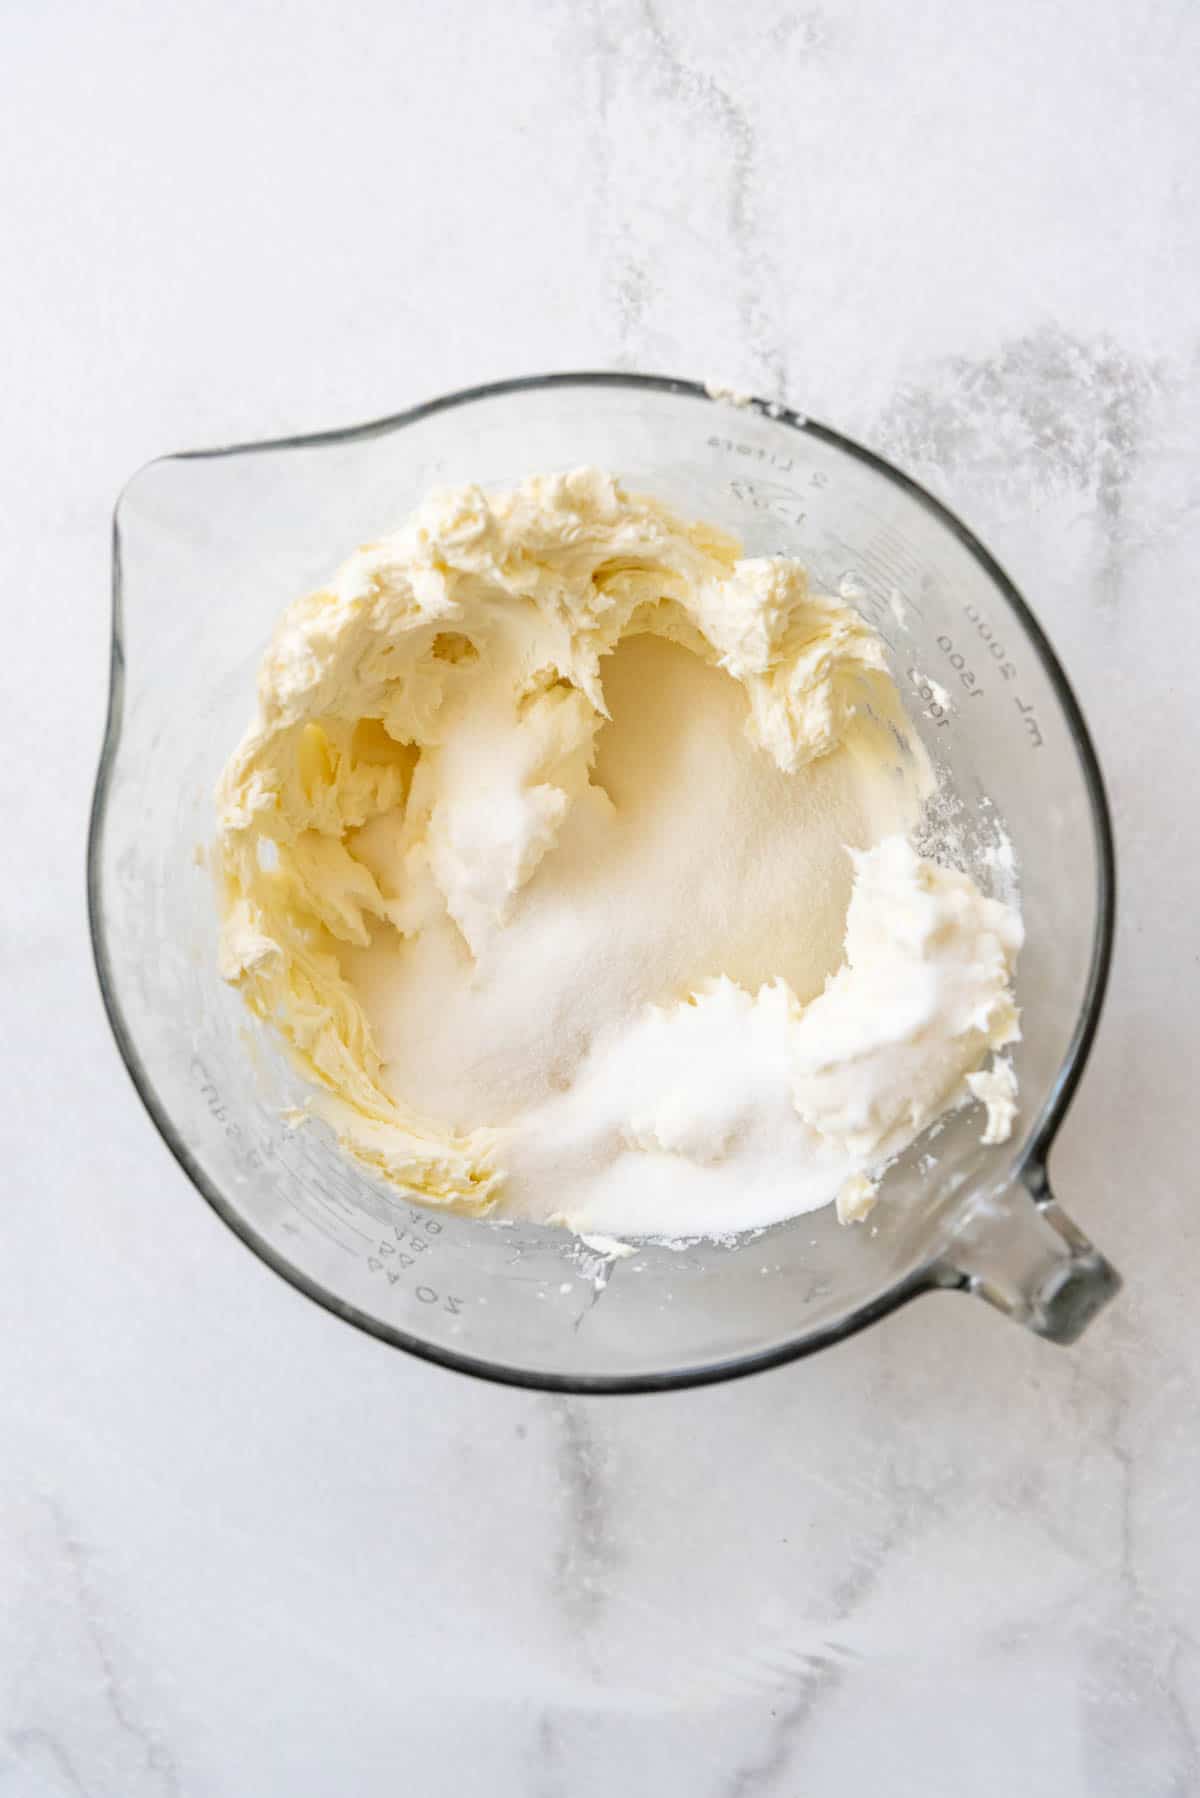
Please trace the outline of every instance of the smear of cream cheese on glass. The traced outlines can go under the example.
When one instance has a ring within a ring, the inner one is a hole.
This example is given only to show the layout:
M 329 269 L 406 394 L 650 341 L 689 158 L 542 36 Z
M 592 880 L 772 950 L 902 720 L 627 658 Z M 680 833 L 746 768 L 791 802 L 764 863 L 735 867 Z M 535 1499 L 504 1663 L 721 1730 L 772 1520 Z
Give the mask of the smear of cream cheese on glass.
M 430 1204 L 558 1222 L 595 1236 L 727 1234 L 835 1202 L 844 1220 L 867 1214 L 884 1165 L 944 1111 L 974 1095 L 988 1104 L 987 1141 L 1008 1135 L 1016 1105 L 1009 1064 L 987 1060 L 1019 1035 L 1010 985 L 1022 935 L 1017 913 L 909 846 L 933 777 L 889 675 L 881 640 L 849 605 L 810 590 L 803 567 L 786 557 L 742 558 L 738 542 L 586 468 L 489 495 L 474 487 L 433 495 L 397 533 L 354 554 L 329 585 L 284 615 L 260 669 L 258 717 L 219 782 L 217 854 L 223 913 L 221 972 L 280 1034 L 315 1090 L 310 1109 L 333 1127 L 347 1153 Z

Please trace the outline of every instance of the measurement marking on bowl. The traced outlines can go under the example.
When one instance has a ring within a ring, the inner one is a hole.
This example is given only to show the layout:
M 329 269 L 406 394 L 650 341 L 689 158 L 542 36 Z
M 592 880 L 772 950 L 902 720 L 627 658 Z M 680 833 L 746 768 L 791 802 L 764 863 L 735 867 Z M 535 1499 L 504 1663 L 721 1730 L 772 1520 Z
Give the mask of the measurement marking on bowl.
M 291 1203 L 310 1225 L 343 1251 L 361 1260 L 364 1255 L 364 1243 L 372 1246 L 366 1262 L 372 1272 L 381 1272 L 392 1286 L 399 1282 L 401 1269 L 425 1268 L 433 1244 L 429 1239 L 442 1233 L 443 1223 L 418 1208 L 408 1207 L 408 1225 L 392 1224 L 397 1243 L 384 1239 L 379 1241 L 348 1213 L 355 1210 L 352 1198 L 335 1189 L 322 1191 L 301 1184 L 299 1191 L 288 1194 Z M 244 1129 L 229 1116 L 227 1102 L 201 1056 L 193 1054 L 189 1070 L 210 1115 L 237 1152 L 240 1160 L 250 1172 L 260 1172 L 273 1156 L 273 1149 L 252 1147 Z M 438 1304 L 452 1315 L 460 1314 L 464 1300 L 423 1283 L 415 1292 L 422 1304 Z M 355 1246 L 337 1232 L 350 1232 L 361 1241 Z M 314 1179 L 321 1180 L 321 1170 L 317 1164 L 309 1161 Z M 293 1234 L 296 1226 L 287 1221 L 280 1226 Z
M 264 1159 L 261 1153 L 246 1140 L 244 1129 L 229 1116 L 227 1107 L 219 1088 L 213 1080 L 205 1064 L 197 1054 L 192 1056 L 189 1071 L 212 1118 L 222 1129 L 226 1137 L 235 1147 L 248 1169 L 257 1172 L 262 1168 Z
M 1018 678 L 1018 670 L 1009 657 L 986 614 L 971 602 L 965 601 L 962 608 L 998 668 L 1001 678 L 1008 682 Z M 1013 694 L 1014 702 L 1021 715 L 1030 748 L 1040 749 L 1044 742 L 1033 703 L 1023 701 L 1019 694 Z
M 881 626 L 891 591 L 897 591 L 907 609 L 923 620 L 925 611 L 912 599 L 909 589 L 902 587 L 880 592 L 880 577 L 894 573 L 893 565 L 879 553 L 877 544 L 860 553 L 858 559 L 867 571 L 867 579 L 852 569 L 839 584 L 839 593 L 869 617 L 889 647 L 894 647 L 891 638 Z M 1019 680 L 1019 671 L 985 613 L 971 601 L 963 601 L 960 608 L 985 647 L 997 674 L 1006 684 Z M 936 645 L 969 698 L 983 697 L 985 692 L 981 676 L 962 646 L 962 640 L 943 632 L 936 637 Z M 941 705 L 930 681 L 911 665 L 906 675 L 938 728 L 949 722 L 945 706 Z M 1013 693 L 1014 702 L 1021 717 L 1028 747 L 1037 750 L 1044 746 L 1044 739 L 1034 704 Z M 854 552 L 845 540 L 831 533 L 829 538 L 853 559 Z
M 857 547 L 836 532 L 829 530 L 825 532 L 826 541 L 836 547 L 847 558 L 849 579 L 861 588 L 861 594 L 851 600 L 857 605 L 868 604 L 877 622 L 886 616 L 892 623 L 898 622 L 893 601 L 898 596 L 905 612 L 925 621 L 925 610 L 914 596 L 914 589 L 920 581 L 899 569 L 880 552 L 877 543 Z M 856 564 L 861 564 L 865 572 L 859 573 Z
M 948 726 L 951 714 L 941 700 L 946 697 L 940 688 L 935 695 L 933 684 L 915 667 L 909 667 L 906 671 L 908 680 L 918 695 L 928 716 L 932 719 L 938 728 Z
M 434 1241 L 443 1231 L 443 1222 L 417 1207 L 409 1206 L 405 1223 L 395 1221 L 392 1226 L 395 1242 L 385 1237 L 379 1239 L 372 1254 L 367 1257 L 367 1266 L 371 1273 L 381 1275 L 392 1288 L 401 1283 L 404 1272 L 420 1268 L 421 1281 L 410 1289 L 418 1302 L 427 1306 L 436 1305 L 449 1315 L 461 1315 L 466 1300 L 430 1284 L 425 1276 L 433 1256 Z
M 729 484 L 730 490 L 739 501 L 761 511 L 765 511 L 791 524 L 800 525 L 806 521 L 807 513 L 801 508 L 797 510 L 797 496 L 788 489 L 772 485 L 770 491 L 762 484 L 757 486 L 751 483 L 734 479 Z
M 937 645 L 953 672 L 958 676 L 959 682 L 966 691 L 968 698 L 983 698 L 984 690 L 980 684 L 976 672 L 968 663 L 964 654 L 956 647 L 955 642 L 948 634 L 942 633 L 936 639 Z
M 799 471 L 795 458 L 746 441 L 713 434 L 707 438 L 708 447 L 723 453 L 754 461 L 763 467 L 769 467 L 786 474 Z M 825 486 L 828 477 L 821 474 L 814 474 L 810 479 L 813 486 Z

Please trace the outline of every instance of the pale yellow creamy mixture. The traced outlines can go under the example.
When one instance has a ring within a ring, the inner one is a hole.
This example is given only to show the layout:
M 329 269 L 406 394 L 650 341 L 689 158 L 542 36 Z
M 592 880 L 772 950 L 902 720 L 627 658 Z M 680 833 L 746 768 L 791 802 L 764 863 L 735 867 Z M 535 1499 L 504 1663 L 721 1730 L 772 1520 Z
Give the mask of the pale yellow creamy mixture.
M 1016 1084 L 1002 1049 L 1020 1034 L 1010 985 L 1023 934 L 1017 912 L 910 845 L 933 775 L 889 676 L 882 641 L 848 605 L 810 590 L 802 566 L 784 557 L 743 558 L 737 541 L 585 468 L 494 494 L 471 487 L 433 495 L 398 532 L 353 554 L 327 586 L 284 614 L 260 670 L 258 716 L 219 782 L 217 857 L 223 909 L 221 971 L 281 1036 L 347 1153 L 426 1203 L 619 1235 L 728 1234 L 835 1202 L 843 1219 L 866 1215 L 885 1164 L 946 1110 L 974 1096 L 987 1103 L 986 1141 L 1009 1134 Z

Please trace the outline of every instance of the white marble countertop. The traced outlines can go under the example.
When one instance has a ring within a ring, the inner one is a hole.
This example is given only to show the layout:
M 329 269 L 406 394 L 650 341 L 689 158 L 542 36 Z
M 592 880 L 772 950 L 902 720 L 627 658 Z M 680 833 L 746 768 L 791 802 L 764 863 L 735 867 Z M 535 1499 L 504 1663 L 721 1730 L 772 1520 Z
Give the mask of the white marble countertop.
M 389 1796 L 772 1798 L 854 1793 L 1160 1798 L 1200 1790 L 1200 1336 L 1192 1135 L 1196 1030 L 1198 389 L 1200 14 L 1180 0 L 1031 7 L 853 0 L 417 6 L 46 0 L 10 13 L 0 71 L 6 367 L 0 507 L 6 556 L 2 1073 L 4 1345 L 0 1368 L 0 1788 L 5 1798 L 381 1798 Z M 590 365 L 718 377 L 825 417 L 915 468 L 973 523 L 1033 601 L 1076 682 L 1107 770 L 1121 847 L 1122 905 L 1115 979 L 1100 1040 L 1052 1163 L 1062 1199 L 1125 1272 L 1127 1289 L 1074 1350 L 1054 1349 L 961 1298 L 930 1298 L 817 1359 L 731 1386 L 659 1398 L 577 1401 L 493 1388 L 409 1360 L 326 1316 L 256 1262 L 194 1194 L 143 1115 L 107 1032 L 86 943 L 84 828 L 105 703 L 110 504 L 129 471 L 160 451 L 360 420 L 480 379 Z

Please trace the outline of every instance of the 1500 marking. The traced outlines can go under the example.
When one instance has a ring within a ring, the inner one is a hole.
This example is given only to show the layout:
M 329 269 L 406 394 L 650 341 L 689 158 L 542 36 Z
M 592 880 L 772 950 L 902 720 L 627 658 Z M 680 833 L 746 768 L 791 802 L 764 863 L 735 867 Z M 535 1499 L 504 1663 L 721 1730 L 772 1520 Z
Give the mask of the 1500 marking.
M 938 646 L 956 674 L 969 697 L 983 697 L 983 690 L 974 671 L 967 662 L 963 653 L 955 647 L 954 641 L 945 633 L 936 638 Z
M 992 625 L 982 612 L 970 602 L 964 602 L 963 610 L 995 663 L 1002 678 L 1008 682 L 1017 678 L 1017 669 L 1008 657 L 1004 646 L 997 636 Z M 1032 746 L 1037 749 L 1043 746 L 1043 740 L 1033 704 L 1023 702 L 1019 696 L 1014 695 L 1014 702 L 1021 714 L 1024 727 Z

